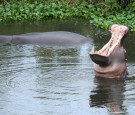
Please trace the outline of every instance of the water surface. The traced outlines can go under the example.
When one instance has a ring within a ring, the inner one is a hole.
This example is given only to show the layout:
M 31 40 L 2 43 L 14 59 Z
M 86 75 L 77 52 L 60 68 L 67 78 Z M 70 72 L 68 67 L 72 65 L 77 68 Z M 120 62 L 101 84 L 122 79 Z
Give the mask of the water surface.
M 93 68 L 93 64 L 88 55 L 90 50 L 93 46 L 93 43 L 97 46 L 100 47 L 107 42 L 110 36 L 107 31 L 95 28 L 89 24 L 89 21 L 78 19 L 74 20 L 47 20 L 44 22 L 18 22 L 0 23 L 0 34 L 4 34 L 9 35 L 26 33 L 33 32 L 60 31 L 69 31 L 78 33 L 83 35 L 94 40 L 92 44 L 82 44 L 81 46 L 68 48 L 50 47 L 34 45 L 18 45 L 0 44 L 0 110 L 0 114 L 3 115 L 94 115 L 121 115 L 131 115 L 135 114 L 134 110 L 135 108 L 135 70 L 135 54 L 133 50 L 135 47 L 135 42 L 134 40 L 135 34 L 130 32 L 125 41 L 124 45 L 127 51 L 126 58 L 127 56 L 127 64 L 129 73 L 129 77 L 125 80 L 117 79 L 111 80 L 100 78 L 99 79 L 95 78 Z

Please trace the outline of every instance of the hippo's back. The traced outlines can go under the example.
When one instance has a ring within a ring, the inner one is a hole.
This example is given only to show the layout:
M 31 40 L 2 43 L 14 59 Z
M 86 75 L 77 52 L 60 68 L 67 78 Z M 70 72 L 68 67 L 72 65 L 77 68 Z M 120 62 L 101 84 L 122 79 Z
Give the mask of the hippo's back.
M 82 36 L 82 35 L 70 32 L 60 31 L 57 31 L 53 32 L 45 32 L 37 33 L 39 32 L 35 33 L 30 33 L 18 35 L 13 36 L 12 43 L 15 44 L 34 44 L 49 45 L 60 46 L 64 46 L 77 45 L 89 42 L 90 40 L 84 36 Z

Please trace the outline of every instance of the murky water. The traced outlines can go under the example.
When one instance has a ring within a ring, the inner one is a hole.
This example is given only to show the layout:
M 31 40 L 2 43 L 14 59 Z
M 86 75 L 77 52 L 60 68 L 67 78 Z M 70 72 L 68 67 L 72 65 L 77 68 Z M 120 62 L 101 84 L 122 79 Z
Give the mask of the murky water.
M 0 115 L 94 115 L 111 115 L 109 114 L 116 115 L 134 115 L 135 103 L 135 64 L 135 53 L 133 50 L 135 47 L 134 33 L 130 33 L 126 39 L 124 45 L 127 51 L 127 63 L 129 74 L 129 78 L 125 80 L 110 80 L 101 78 L 97 79 L 94 77 L 93 66 L 88 54 L 93 45 L 88 44 L 84 44 L 80 46 L 76 47 L 69 48 L 49 47 L 34 45 L 4 45 L 0 44 Z M 94 40 L 95 45 L 101 46 L 103 44 L 108 40 L 109 36 L 107 31 L 96 29 L 90 25 L 88 21 L 80 20 L 82 19 L 74 20 L 71 21 L 67 20 L 63 21 L 55 20 L 47 20 L 44 22 L 35 22 L 5 23 L 0 23 L 0 34 L 19 34 L 31 32 L 37 32 L 61 30 L 74 32 L 82 34 Z

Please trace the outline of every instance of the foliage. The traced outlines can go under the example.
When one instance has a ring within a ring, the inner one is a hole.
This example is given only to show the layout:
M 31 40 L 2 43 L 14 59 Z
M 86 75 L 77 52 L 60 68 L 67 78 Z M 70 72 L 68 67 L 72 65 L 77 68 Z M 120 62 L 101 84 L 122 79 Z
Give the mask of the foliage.
M 97 27 L 107 29 L 111 24 L 116 23 L 127 25 L 132 31 L 135 31 L 135 21 L 134 23 L 135 15 L 135 2 L 129 2 L 127 7 L 123 9 L 124 5 L 122 6 L 121 5 L 119 1 L 125 1 L 123 0 L 89 0 L 92 2 L 88 3 L 88 0 L 83 0 L 83 2 L 82 2 L 79 0 L 74 0 L 76 1 L 70 0 L 51 0 L 43 1 L 45 0 L 36 1 L 36 2 L 33 0 L 21 0 L 18 2 L 17 0 L 11 1 L 10 0 L 7 2 L 2 2 L 0 5 L 0 21 L 12 21 L 31 20 L 42 20 L 46 18 L 53 18 L 62 19 L 75 17 L 79 17 L 87 19 L 89 19 L 91 23 L 92 23 Z
M 131 4 L 129 6 L 130 10 L 135 12 L 135 1 L 131 2 Z

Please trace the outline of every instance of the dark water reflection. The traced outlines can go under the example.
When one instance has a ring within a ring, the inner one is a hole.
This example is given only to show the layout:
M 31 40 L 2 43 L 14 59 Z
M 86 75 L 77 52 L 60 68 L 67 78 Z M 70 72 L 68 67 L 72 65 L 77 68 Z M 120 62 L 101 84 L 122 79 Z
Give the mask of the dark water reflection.
M 124 91 L 125 93 L 125 84 L 124 80 L 118 79 L 118 80 L 116 79 L 110 80 L 102 78 L 95 78 L 94 82 L 96 85 L 96 87 L 92 90 L 92 94 L 90 96 L 91 101 L 90 102 L 91 107 L 100 107 L 102 108 L 107 107 L 109 112 L 111 113 L 118 114 L 125 114 L 125 115 L 127 114 L 125 109 L 123 105 L 123 100 L 125 100 Z
M 34 45 L 0 45 L 0 115 L 91 115 L 95 114 L 96 115 L 111 115 L 134 115 L 135 103 L 135 77 L 134 79 L 135 73 L 135 57 L 134 59 L 135 54 L 133 50 L 135 46 L 134 33 L 130 33 L 125 41 L 124 45 L 127 51 L 126 55 L 127 59 L 128 70 L 130 75 L 126 80 L 117 79 L 113 80 L 97 78 L 94 77 L 93 67 L 93 63 L 90 59 L 88 54 L 93 45 L 91 44 L 84 44 L 80 46 L 76 47 L 69 48 L 49 47 Z M 110 36 L 107 31 L 96 29 L 92 26 L 90 26 L 89 21 L 79 19 L 77 20 L 74 19 L 70 20 L 66 20 L 62 21 L 58 20 L 47 20 L 44 22 L 18 22 L 1 23 L 0 30 L 0 34 L 19 34 L 31 32 L 35 32 L 56 31 L 60 30 L 67 31 L 76 32 L 93 39 L 94 44 L 98 47 L 100 47 L 107 42 Z

